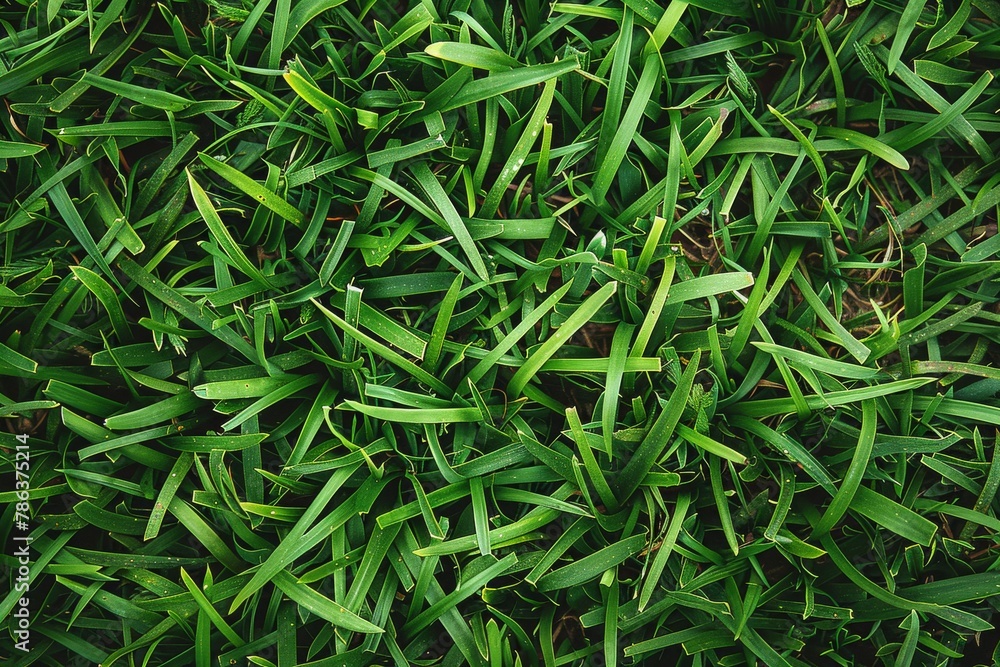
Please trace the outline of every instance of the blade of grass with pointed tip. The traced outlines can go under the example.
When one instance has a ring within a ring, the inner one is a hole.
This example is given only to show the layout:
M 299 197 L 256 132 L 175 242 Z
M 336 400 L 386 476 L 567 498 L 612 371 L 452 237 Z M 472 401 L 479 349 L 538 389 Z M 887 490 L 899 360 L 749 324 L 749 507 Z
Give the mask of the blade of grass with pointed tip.
M 410 169 L 417 181 L 427 194 L 444 219 L 449 230 L 461 246 L 477 276 L 484 281 L 489 281 L 490 277 L 480 251 L 476 246 L 465 225 L 440 183 L 424 161 L 419 161 L 411 165 Z
M 360 633 L 383 633 L 383 629 L 360 617 L 307 585 L 299 583 L 291 574 L 284 570 L 279 570 L 271 577 L 271 581 L 292 600 L 302 607 L 337 627 Z
M 617 419 L 617 415 L 623 376 L 625 371 L 630 345 L 635 326 L 625 323 L 620 323 L 616 329 L 613 337 L 609 356 L 607 376 L 603 398 L 602 417 L 602 427 L 605 451 L 609 458 L 613 457 L 613 446 L 612 441 Z
M 429 408 L 418 409 L 392 408 L 368 405 L 349 400 L 339 407 L 350 409 L 383 421 L 417 424 L 441 424 L 467 422 L 480 422 L 483 418 L 482 413 L 478 407 L 433 409 Z
M 38 367 L 38 363 L 12 349 L 1 341 L 0 343 L 0 361 L 6 364 L 12 368 L 31 373 L 35 373 Z
M 673 435 L 689 399 L 700 362 L 701 351 L 697 350 L 692 356 L 664 408 L 623 470 L 618 477 L 618 500 L 624 502 L 635 492 L 669 443 L 668 439 Z
M 797 269 L 792 275 L 793 280 L 801 292 L 803 297 L 817 317 L 837 336 L 843 347 L 862 364 L 871 354 L 871 350 L 852 336 L 828 309 L 813 289 L 807 278 Z
M 763 351 L 803 365 L 814 370 L 836 377 L 864 380 L 873 380 L 881 374 L 880 370 L 831 359 L 825 359 L 816 355 L 774 344 L 762 342 L 753 342 L 754 346 Z
M 599 165 L 591 187 L 591 199 L 597 205 L 602 205 L 623 160 L 627 150 L 633 139 L 653 90 L 661 73 L 660 59 L 655 55 L 650 55 L 644 62 L 640 78 L 627 108 L 607 149 L 607 153 Z
M 895 68 L 918 21 L 925 4 L 925 0 L 908 0 L 900 17 L 889 53 L 887 63 L 888 74 L 893 74 Z
M 859 402 L 869 399 L 912 390 L 934 381 L 933 378 L 914 378 L 910 379 L 895 381 L 873 386 L 849 390 L 827 392 L 822 395 L 813 395 L 804 397 L 809 410 L 816 410 Z M 748 417 L 763 417 L 781 414 L 790 414 L 795 411 L 794 401 L 786 398 L 745 401 L 732 406 L 733 414 Z
M 598 550 L 563 567 L 552 571 L 538 580 L 537 589 L 542 592 L 554 591 L 580 585 L 597 577 L 610 568 L 619 565 L 640 552 L 647 544 L 647 535 L 634 535 Z
M 277 41 L 275 54 L 279 54 L 287 49 L 307 24 L 324 12 L 335 8 L 343 4 L 346 0 L 304 0 L 296 3 L 294 8 L 287 14 L 286 21 L 282 22 L 284 27 L 280 33 L 275 29 Z
M 916 601 L 894 594 L 879 586 L 859 572 L 843 553 L 832 538 L 828 534 L 820 537 L 820 541 L 833 562 L 844 575 L 871 596 L 898 608 L 926 613 L 974 631 L 985 631 L 993 628 L 992 624 L 973 614 L 950 607 L 936 604 Z
M 432 387 L 441 394 L 447 396 L 454 392 L 446 385 L 435 377 L 387 346 L 374 339 L 351 325 L 324 306 L 314 300 L 310 300 L 318 309 L 335 324 L 347 333 L 363 343 L 371 350 L 391 363 L 407 371 L 410 375 Z
M 191 171 L 187 170 L 188 181 L 193 201 L 206 224 L 215 242 L 238 269 L 248 277 L 264 285 L 271 285 L 257 267 L 253 266 L 247 258 L 245 254 L 238 246 L 221 219 L 215 207 L 205 191 L 195 179 Z
M 233 629 L 222 617 L 202 591 L 201 587 L 197 585 L 184 568 L 180 568 L 181 579 L 198 606 L 216 628 L 235 646 L 239 647 L 244 645 L 246 641 L 236 633 Z
M 81 79 L 81 83 L 107 91 L 135 101 L 150 107 L 166 111 L 182 111 L 195 102 L 194 101 L 166 91 L 135 85 L 85 72 Z
M 739 556 L 739 547 L 727 498 L 723 487 L 721 465 L 722 459 L 718 456 L 709 456 L 708 464 L 713 497 L 718 510 L 724 536 L 734 556 Z
M 62 181 L 55 181 L 47 192 L 50 199 L 72 234 L 79 242 L 88 256 L 121 291 L 125 292 L 124 288 L 119 284 L 104 255 L 99 249 Z M 47 154 L 42 153 L 39 158 L 40 172 L 43 177 L 58 178 L 59 174 L 55 173 Z
M 874 399 L 867 399 L 862 402 L 862 422 L 861 433 L 851 462 L 839 488 L 818 522 L 813 528 L 813 537 L 826 535 L 840 520 L 846 512 L 860 486 L 869 463 L 875 438 L 877 423 L 876 405 Z
M 269 190 L 253 179 L 227 164 L 203 153 L 199 153 L 198 157 L 203 164 L 249 196 L 253 198 L 286 220 L 301 228 L 304 223 L 304 215 L 279 195 Z
M 518 61 L 505 53 L 492 48 L 470 44 L 454 42 L 434 42 L 424 47 L 424 52 L 431 56 L 459 64 L 467 67 L 485 69 L 491 71 L 505 71 L 522 66 Z
M 455 308 L 458 303 L 460 290 L 464 280 L 460 273 L 454 279 L 447 292 L 441 302 L 423 357 L 423 365 L 430 372 L 435 372 L 438 366 L 442 349 Z
M 526 123 L 519 139 L 512 150 L 499 174 L 487 194 L 478 214 L 483 217 L 490 218 L 494 216 L 499 206 L 501 198 L 505 193 L 523 164 L 541 132 L 543 124 L 552 102 L 555 90 L 556 79 L 546 81 L 534 110 Z
M 595 152 L 595 164 L 601 164 L 606 157 L 609 147 L 619 125 L 630 67 L 634 12 L 626 7 L 617 36 L 608 84 L 608 89 L 604 107 L 601 113 L 601 129 L 598 135 L 598 142 Z
M 592 482 L 604 506 L 612 513 L 618 512 L 619 504 L 607 481 L 606 476 L 596 460 L 575 406 L 566 410 L 566 417 L 569 424 L 573 438 L 576 442 L 586 471 Z
M 590 320 L 593 316 L 617 290 L 617 283 L 609 282 L 585 300 L 563 324 L 531 355 L 514 375 L 508 384 L 507 391 L 509 396 L 513 398 L 520 395 L 524 387 L 536 374 L 543 364 L 555 354 L 570 338 L 577 331 Z
M 195 457 L 190 453 L 184 453 L 176 459 L 169 476 L 161 487 L 149 516 L 143 538 L 146 542 L 156 537 L 159 533 L 162 522 L 175 495 L 193 463 Z
M 353 473 L 362 464 L 358 462 L 335 470 L 298 520 L 279 545 L 268 557 L 235 597 L 230 608 L 230 614 L 243 602 L 248 599 L 258 591 L 293 559 L 296 550 L 301 547 L 300 542 L 314 522 L 328 505 L 331 499 Z
M 106 309 L 114 331 L 119 340 L 124 343 L 132 341 L 132 334 L 121 305 L 112 287 L 98 274 L 82 266 L 75 266 L 70 268 L 76 278 L 93 293 Z
M 859 486 L 849 507 L 863 516 L 912 542 L 925 546 L 931 546 L 938 528 L 936 524 L 912 510 L 864 486 Z
M 467 83 L 449 100 L 438 111 L 444 112 L 472 104 L 554 79 L 579 69 L 581 65 L 575 56 L 566 60 L 514 69 L 509 71 L 493 73 L 483 79 L 475 79 Z
M 675 430 L 679 436 L 695 446 L 719 457 L 740 464 L 746 464 L 747 460 L 746 456 L 719 442 L 688 427 L 682 424 L 677 424 Z

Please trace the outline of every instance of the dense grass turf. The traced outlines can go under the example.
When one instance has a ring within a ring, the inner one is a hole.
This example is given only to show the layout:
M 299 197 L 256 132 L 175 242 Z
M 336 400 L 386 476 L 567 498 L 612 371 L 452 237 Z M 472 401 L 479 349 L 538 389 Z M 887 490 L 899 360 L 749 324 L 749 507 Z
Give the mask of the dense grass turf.
M 991 665 L 997 644 L 1000 372 L 997 368 L 999 88 L 988 71 L 1000 58 L 1000 4 L 992 0 L 710 1 L 539 2 L 331 0 L 17 0 L 0 9 L 0 166 L 0 391 L 4 568 L 0 661 L 5 665 L 545 665 Z M 20 543 L 30 530 L 30 654 L 16 650 Z M 30 504 L 18 506 L 16 448 L 27 440 Z

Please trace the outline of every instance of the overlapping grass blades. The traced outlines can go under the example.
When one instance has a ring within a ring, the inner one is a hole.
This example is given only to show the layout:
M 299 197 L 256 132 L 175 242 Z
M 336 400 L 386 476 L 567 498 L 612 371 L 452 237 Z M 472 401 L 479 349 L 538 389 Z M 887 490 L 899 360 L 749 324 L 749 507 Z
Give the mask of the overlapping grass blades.
M 6 107 L 0 121 L 0 439 L 4 536 L 12 533 L 15 435 L 27 433 L 31 447 L 31 655 L 17 652 L 6 630 L 0 639 L 4 665 L 482 665 L 971 665 L 997 662 L 997 380 L 998 87 L 994 80 L 1000 12 L 991 0 L 800 2 L 565 2 L 234 0 L 19 0 L 0 9 L 0 92 Z M 20 597 L 12 586 L 0 601 L 4 619 Z M 1 557 L 11 587 L 17 563 L 10 548 Z

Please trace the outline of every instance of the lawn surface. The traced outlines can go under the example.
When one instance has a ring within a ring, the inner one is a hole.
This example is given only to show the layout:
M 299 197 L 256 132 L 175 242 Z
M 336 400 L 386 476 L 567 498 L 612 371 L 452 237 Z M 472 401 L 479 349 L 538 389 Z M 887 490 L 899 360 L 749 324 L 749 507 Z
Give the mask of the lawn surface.
M 449 0 L 13 0 L 0 9 L 0 486 L 2 553 L 0 660 L 5 666 L 101 666 L 566 665 L 994 665 L 1000 592 L 998 299 L 1000 90 L 989 70 L 1000 61 L 1000 4 L 994 0 L 843 0 L 821 1 L 643 0 L 576 2 Z M 15 647 L 20 609 L 30 610 L 30 654 Z M 30 535 L 30 557 L 19 561 L 18 548 Z

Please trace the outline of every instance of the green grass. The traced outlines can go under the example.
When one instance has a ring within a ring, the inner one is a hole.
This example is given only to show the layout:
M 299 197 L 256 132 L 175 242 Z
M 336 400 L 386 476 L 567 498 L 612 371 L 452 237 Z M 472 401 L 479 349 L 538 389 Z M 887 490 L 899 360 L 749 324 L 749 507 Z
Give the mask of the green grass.
M 2 555 L 0 662 L 9 666 L 545 665 L 990 665 L 1000 659 L 998 392 L 1000 89 L 989 70 L 1000 60 L 1000 4 L 992 0 L 674 1 L 519 2 L 339 0 L 16 0 L 0 10 L 0 372 Z M 18 498 L 16 448 L 27 434 L 29 456 L 31 653 L 16 650 Z

